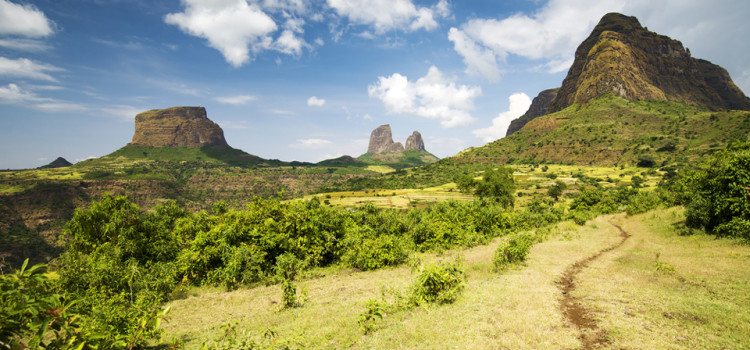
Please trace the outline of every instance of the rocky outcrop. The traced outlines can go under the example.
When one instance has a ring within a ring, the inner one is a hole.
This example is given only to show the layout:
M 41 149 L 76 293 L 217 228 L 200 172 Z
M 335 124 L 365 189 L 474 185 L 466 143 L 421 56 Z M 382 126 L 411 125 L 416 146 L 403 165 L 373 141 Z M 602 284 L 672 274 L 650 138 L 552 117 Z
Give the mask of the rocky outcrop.
M 713 110 L 726 109 L 750 110 L 750 100 L 733 82 L 725 69 L 707 61 L 692 58 L 689 51 L 678 41 L 649 31 L 641 26 L 637 18 L 610 12 L 603 17 L 587 39 L 577 48 L 574 62 L 549 108 L 549 112 L 559 111 L 574 104 L 585 104 L 605 94 L 611 93 L 632 101 L 647 100 L 667 100 L 703 106 Z
M 506 133 L 506 137 L 519 130 L 530 121 L 538 117 L 548 114 L 551 103 L 556 96 L 559 88 L 543 90 L 535 97 L 526 113 L 520 117 L 514 120 L 512 120 Z
M 386 152 L 393 152 L 393 148 L 398 148 L 398 146 L 394 146 L 394 142 L 392 138 L 392 134 L 391 129 L 389 124 L 385 124 L 378 127 L 371 132 L 367 153 L 376 154 Z M 402 150 L 403 150 L 403 146 L 401 146 Z M 400 146 L 400 142 L 398 145 Z
M 407 138 L 406 143 L 405 150 L 409 150 L 424 151 L 426 150 L 424 144 L 421 134 L 417 131 L 415 131 Z
M 191 147 L 195 148 L 207 146 L 224 148 L 228 147 L 221 128 L 215 123 L 207 118 L 205 107 L 173 107 L 165 109 L 146 111 L 135 116 L 135 131 L 132 141 L 129 145 L 155 147 Z

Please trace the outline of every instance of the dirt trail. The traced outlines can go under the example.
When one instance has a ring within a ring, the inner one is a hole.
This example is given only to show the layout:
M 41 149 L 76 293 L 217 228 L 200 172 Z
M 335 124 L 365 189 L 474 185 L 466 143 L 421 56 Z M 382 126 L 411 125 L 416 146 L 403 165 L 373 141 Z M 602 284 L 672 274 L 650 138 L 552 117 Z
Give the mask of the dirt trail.
M 594 349 L 602 347 L 609 343 L 606 331 L 599 328 L 594 319 L 590 316 L 591 312 L 582 306 L 577 297 L 573 297 L 570 293 L 576 289 L 575 280 L 578 273 L 592 262 L 603 254 L 611 251 L 623 245 L 623 244 L 631 236 L 618 225 L 611 222 L 609 223 L 619 230 L 622 240 L 618 243 L 574 264 L 565 271 L 559 284 L 563 297 L 560 304 L 560 308 L 567 320 L 582 332 L 579 337 L 583 345 L 582 349 Z

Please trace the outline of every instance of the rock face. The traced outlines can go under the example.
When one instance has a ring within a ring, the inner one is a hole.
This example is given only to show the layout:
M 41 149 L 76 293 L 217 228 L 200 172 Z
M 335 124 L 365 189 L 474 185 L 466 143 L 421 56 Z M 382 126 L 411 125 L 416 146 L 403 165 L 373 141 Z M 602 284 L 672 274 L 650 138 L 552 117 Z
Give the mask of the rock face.
M 530 121 L 538 117 L 548 114 L 550 105 L 552 101 L 557 95 L 559 88 L 558 88 L 541 91 L 533 100 L 527 112 L 519 118 L 512 121 L 511 122 L 507 131 L 506 136 L 508 136 L 519 130 Z
M 172 107 L 166 109 L 146 111 L 135 116 L 135 131 L 132 141 L 129 145 L 155 147 L 191 147 L 196 148 L 205 146 L 220 147 L 229 147 L 224 137 L 222 129 L 215 123 L 207 118 L 205 107 Z
M 406 142 L 405 150 L 407 150 L 426 151 L 423 140 L 421 135 L 418 131 L 414 131 L 407 139 Z
M 402 143 L 394 143 L 390 126 L 389 123 L 378 127 L 371 132 L 367 153 L 376 154 L 387 152 L 393 152 L 404 151 Z
M 632 101 L 647 100 L 667 100 L 703 106 L 713 110 L 726 109 L 750 110 L 750 100 L 733 82 L 725 69 L 704 60 L 692 58 L 689 51 L 678 41 L 649 31 L 641 26 L 636 18 L 610 12 L 603 17 L 587 39 L 577 48 L 574 62 L 549 108 L 549 112 L 559 111 L 575 103 L 585 104 L 602 95 L 612 93 Z

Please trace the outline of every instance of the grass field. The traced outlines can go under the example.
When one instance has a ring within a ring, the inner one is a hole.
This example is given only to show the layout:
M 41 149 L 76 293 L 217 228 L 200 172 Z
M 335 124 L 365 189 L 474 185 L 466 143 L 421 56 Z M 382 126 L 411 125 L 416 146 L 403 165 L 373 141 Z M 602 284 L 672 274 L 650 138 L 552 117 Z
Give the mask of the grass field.
M 527 201 L 533 198 L 545 197 L 549 186 L 554 185 L 557 180 L 565 182 L 569 187 L 567 193 L 571 196 L 578 191 L 576 186 L 582 182 L 582 176 L 593 179 L 603 187 L 613 187 L 623 185 L 630 185 L 634 176 L 640 176 L 644 181 L 642 186 L 648 188 L 654 188 L 662 176 L 661 172 L 645 168 L 629 167 L 607 167 L 549 164 L 547 165 L 511 165 L 517 185 L 517 205 L 523 207 Z M 306 196 L 302 199 L 307 200 L 315 196 L 332 206 L 345 207 L 356 207 L 368 202 L 373 202 L 377 207 L 388 208 L 405 209 L 448 200 L 472 201 L 474 196 L 461 193 L 457 188 L 455 183 L 448 183 L 444 185 L 421 189 L 402 189 L 396 190 L 376 189 L 353 191 L 332 192 Z M 477 180 L 481 179 L 481 173 L 477 173 Z
M 631 235 L 623 246 L 601 255 L 579 273 L 573 295 L 583 304 L 606 335 L 607 347 L 644 349 L 743 348 L 750 346 L 750 271 L 746 267 L 750 258 L 750 247 L 704 235 L 680 236 L 677 223 L 683 219 L 681 208 L 663 209 L 637 216 L 601 216 L 580 227 L 566 221 L 552 228 L 544 241 L 534 246 L 526 263 L 501 273 L 493 272 L 492 259 L 498 240 L 487 245 L 435 254 L 418 254 L 411 261 L 429 262 L 462 259 L 467 277 L 465 289 L 454 304 L 407 309 L 386 309 L 383 319 L 376 322 L 374 331 L 365 335 L 356 322 L 368 299 L 393 300 L 395 295 L 407 293 L 417 274 L 408 266 L 365 272 L 333 267 L 310 272 L 298 285 L 307 295 L 301 307 L 282 310 L 280 285 L 262 286 L 230 292 L 202 288 L 188 291 L 189 297 L 171 302 L 170 322 L 164 324 L 165 340 L 176 339 L 183 341 L 188 348 L 198 348 L 202 343 L 219 344 L 229 324 L 236 330 L 229 337 L 249 339 L 262 346 L 288 345 L 294 348 L 358 348 L 565 349 L 580 348 L 579 330 L 566 320 L 560 309 L 561 294 L 560 277 L 571 265 L 621 241 L 620 233 L 613 224 L 618 224 Z

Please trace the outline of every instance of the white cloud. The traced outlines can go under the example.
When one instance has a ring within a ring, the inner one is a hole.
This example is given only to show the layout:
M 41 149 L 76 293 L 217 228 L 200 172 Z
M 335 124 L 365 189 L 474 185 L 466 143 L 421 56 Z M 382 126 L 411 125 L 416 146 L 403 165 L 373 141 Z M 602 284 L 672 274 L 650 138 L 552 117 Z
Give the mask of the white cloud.
M 256 97 L 251 95 L 236 95 L 238 96 L 217 97 L 213 99 L 221 103 L 237 105 L 241 105 L 247 103 L 247 102 L 256 100 Z
M 474 109 L 473 99 L 481 95 L 481 88 L 477 86 L 456 85 L 454 81 L 445 78 L 438 68 L 431 66 L 427 75 L 414 82 L 409 82 L 407 77 L 395 72 L 389 77 L 379 77 L 377 84 L 368 86 L 369 97 L 375 97 L 381 100 L 389 113 L 416 115 L 422 117 L 439 120 L 442 127 L 450 128 L 472 124 L 475 120 L 469 112 Z
M 43 41 L 34 39 L 12 38 L 8 39 L 0 39 L 0 47 L 3 47 L 15 50 L 31 52 L 39 52 L 49 50 L 50 46 L 44 43 Z
M 33 93 L 22 89 L 17 85 L 12 83 L 5 86 L 0 86 L 0 103 L 17 104 L 29 101 L 34 102 L 44 101 L 46 100 L 37 96 Z
M 411 0 L 327 0 L 328 5 L 336 11 L 338 15 L 347 17 L 351 23 L 373 26 L 376 33 L 381 34 L 391 30 L 406 30 L 415 31 L 421 29 L 432 30 L 438 27 L 435 17 L 447 17 L 449 13 L 447 1 L 443 0 L 431 8 L 415 6 Z
M 499 81 L 502 74 L 501 70 L 498 68 L 495 54 L 490 50 L 477 44 L 474 40 L 470 39 L 464 32 L 455 28 L 451 28 L 448 37 L 454 44 L 454 49 L 462 56 L 467 68 L 466 73 L 473 75 L 482 76 L 493 82 Z
M 509 110 L 498 114 L 499 115 L 492 120 L 492 124 L 490 127 L 474 130 L 473 134 L 481 139 L 485 142 L 490 142 L 496 140 L 505 136 L 511 121 L 523 115 L 529 108 L 531 104 L 531 99 L 525 93 L 514 93 L 509 98 Z
M 304 0 L 263 0 L 262 3 L 263 8 L 275 11 L 279 10 L 302 14 L 308 12 L 308 8 Z
M 47 18 L 44 13 L 32 5 L 26 5 L 16 4 L 7 0 L 0 0 L 0 35 L 16 35 L 28 37 L 43 37 L 51 35 L 54 31 L 53 29 L 54 23 Z
M 311 96 L 307 101 L 307 105 L 310 106 L 314 106 L 321 107 L 325 105 L 326 101 L 325 99 L 321 99 L 315 96 Z
M 63 71 L 63 69 L 50 65 L 42 63 L 37 63 L 31 60 L 25 58 L 13 59 L 9 59 L 4 57 L 0 57 L 0 77 L 4 76 L 18 78 L 24 78 L 56 82 L 57 80 L 47 73 L 48 72 Z
M 301 149 L 318 149 L 323 148 L 332 144 L 332 142 L 328 140 L 320 139 L 298 139 L 297 143 L 289 145 L 290 148 Z
M 303 48 L 310 46 L 306 42 L 295 35 L 292 30 L 284 30 L 277 40 L 276 39 L 274 48 L 279 51 L 283 53 L 291 55 L 298 56 L 302 53 Z
M 365 120 L 372 121 L 375 119 L 372 116 L 366 113 L 366 114 L 363 115 L 363 119 Z
M 0 86 L 0 104 L 14 104 L 49 112 L 80 111 L 88 110 L 89 108 L 80 104 L 71 103 L 50 98 L 38 96 L 36 93 L 22 88 L 15 84 L 10 83 L 6 86 Z
M 207 39 L 210 46 L 220 51 L 227 61 L 235 67 L 239 67 L 250 60 L 250 51 L 254 53 L 272 47 L 272 40 L 269 35 L 277 30 L 277 24 L 256 5 L 250 4 L 245 0 L 225 0 L 221 1 L 207 0 L 181 0 L 185 8 L 184 12 L 167 14 L 164 18 L 166 23 L 178 26 L 185 33 Z
M 505 62 L 507 56 L 511 54 L 535 60 L 542 59 L 549 61 L 542 67 L 546 67 L 548 72 L 554 73 L 566 70 L 570 66 L 575 49 L 586 37 L 605 13 L 615 11 L 622 11 L 625 3 L 618 0 L 605 0 L 593 2 L 586 0 L 551 0 L 532 15 L 518 14 L 502 19 L 474 19 L 462 25 L 460 29 L 452 28 L 449 34 L 449 39 L 454 42 L 456 52 L 463 57 L 467 67 L 467 72 L 477 73 L 485 75 L 492 81 L 499 69 L 493 61 Z

